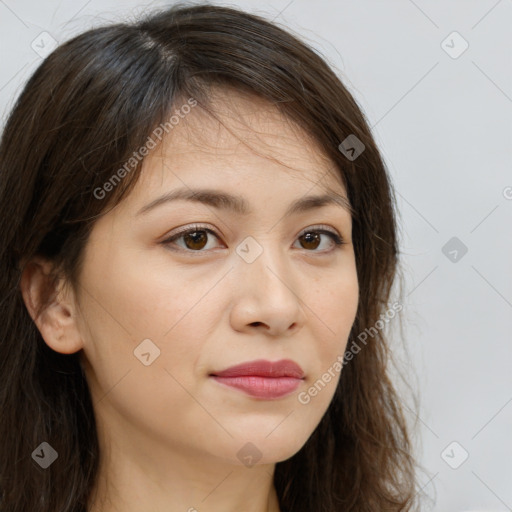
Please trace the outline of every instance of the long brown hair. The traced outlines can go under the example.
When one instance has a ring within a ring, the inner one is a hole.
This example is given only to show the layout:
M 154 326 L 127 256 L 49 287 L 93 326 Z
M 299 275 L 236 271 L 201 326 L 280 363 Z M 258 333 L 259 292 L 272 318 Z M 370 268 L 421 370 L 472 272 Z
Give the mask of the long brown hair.
M 62 44 L 40 64 L 22 91 L 6 123 L 0 144 L 0 416 L 0 508 L 6 512 L 85 512 L 98 470 L 99 450 L 92 403 L 78 354 L 61 354 L 49 349 L 28 313 L 20 291 L 20 278 L 27 261 L 38 255 L 53 262 L 56 274 L 75 284 L 88 236 L 98 216 L 120 202 L 141 175 L 139 163 L 101 201 L 97 193 L 146 141 L 154 129 L 166 120 L 180 99 L 190 97 L 207 109 L 212 86 L 242 88 L 276 105 L 283 114 L 303 127 L 337 165 L 336 171 L 345 185 L 353 211 L 353 238 L 360 292 L 358 309 L 349 340 L 375 325 L 388 305 L 398 266 L 397 226 L 392 185 L 363 113 L 349 92 L 322 57 L 289 32 L 260 17 L 236 9 L 205 4 L 192 6 L 179 4 L 129 24 L 123 23 L 92 29 Z M 274 482 L 282 509 L 296 512 L 375 511 L 405 511 L 414 508 L 415 464 L 411 452 L 411 442 L 398 395 L 388 376 L 389 346 L 381 328 L 374 331 L 358 354 L 344 366 L 335 395 L 321 422 L 301 450 L 291 458 L 276 465 Z M 45 441 L 58 451 L 58 462 L 44 470 L 32 460 L 33 451 Z M 352 134 L 365 146 L 358 158 L 348 158 L 338 145 Z

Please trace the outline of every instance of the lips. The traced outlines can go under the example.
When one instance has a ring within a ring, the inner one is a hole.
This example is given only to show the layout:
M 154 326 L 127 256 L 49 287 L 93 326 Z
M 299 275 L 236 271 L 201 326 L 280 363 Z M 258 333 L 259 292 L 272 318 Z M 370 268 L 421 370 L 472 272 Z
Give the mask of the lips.
M 211 376 L 215 381 L 222 385 L 239 390 L 252 397 L 266 399 L 275 399 L 283 397 L 290 394 L 298 388 L 304 378 L 304 373 L 301 367 L 291 360 L 281 360 L 276 362 L 272 362 L 264 360 L 258 360 L 244 363 L 231 367 L 220 372 L 211 373 Z
M 289 377 L 300 379 L 304 378 L 304 373 L 302 369 L 298 364 L 291 360 L 282 360 L 274 362 L 263 360 L 255 360 L 237 365 L 219 372 L 211 374 L 218 377 L 229 377 L 252 376 L 266 377 L 270 378 Z

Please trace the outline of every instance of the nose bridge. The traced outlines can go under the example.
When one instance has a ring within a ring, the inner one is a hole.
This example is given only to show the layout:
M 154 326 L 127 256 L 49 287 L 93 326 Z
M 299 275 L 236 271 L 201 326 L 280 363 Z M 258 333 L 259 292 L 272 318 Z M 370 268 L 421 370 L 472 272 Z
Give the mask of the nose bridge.
M 259 329 L 264 328 L 266 333 L 274 336 L 287 335 L 298 332 L 306 318 L 295 284 L 293 265 L 289 261 L 289 250 L 277 241 L 278 235 L 268 235 L 255 235 L 259 238 L 248 236 L 237 248 L 236 262 L 234 272 L 236 281 L 234 285 L 233 296 L 234 304 L 230 316 L 232 324 L 235 329 L 242 330 L 255 327 Z
M 269 235 L 256 238 L 251 236 L 247 237 L 236 249 L 239 257 L 240 285 L 248 287 L 250 291 L 257 290 L 261 293 L 269 292 L 264 296 L 266 301 L 298 300 L 292 283 L 293 279 L 286 259 L 287 255 L 275 241 L 275 237 Z

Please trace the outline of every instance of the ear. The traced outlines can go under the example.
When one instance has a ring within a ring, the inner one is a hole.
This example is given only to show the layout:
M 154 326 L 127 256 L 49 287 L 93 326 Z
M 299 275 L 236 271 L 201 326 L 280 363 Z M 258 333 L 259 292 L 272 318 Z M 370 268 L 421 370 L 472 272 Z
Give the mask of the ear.
M 59 279 L 56 284 L 52 283 L 52 263 L 41 258 L 35 258 L 26 265 L 22 273 L 20 284 L 22 296 L 28 311 L 47 345 L 57 352 L 68 354 L 74 353 L 83 348 L 83 342 L 78 327 L 77 310 L 73 293 L 63 280 Z M 43 303 L 48 297 L 48 304 Z

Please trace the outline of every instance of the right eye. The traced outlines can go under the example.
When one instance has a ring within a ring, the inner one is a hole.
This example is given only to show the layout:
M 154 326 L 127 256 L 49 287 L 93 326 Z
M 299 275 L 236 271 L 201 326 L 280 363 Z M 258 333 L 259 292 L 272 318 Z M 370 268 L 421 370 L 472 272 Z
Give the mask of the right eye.
M 207 252 L 203 250 L 208 243 L 208 234 L 214 235 L 217 239 L 219 238 L 216 233 L 212 230 L 200 225 L 194 225 L 194 226 L 182 229 L 165 239 L 161 243 L 167 246 L 172 250 L 175 250 L 189 252 Z M 174 243 L 182 238 L 184 245 Z M 172 247 L 173 245 L 180 247 L 178 250 Z

